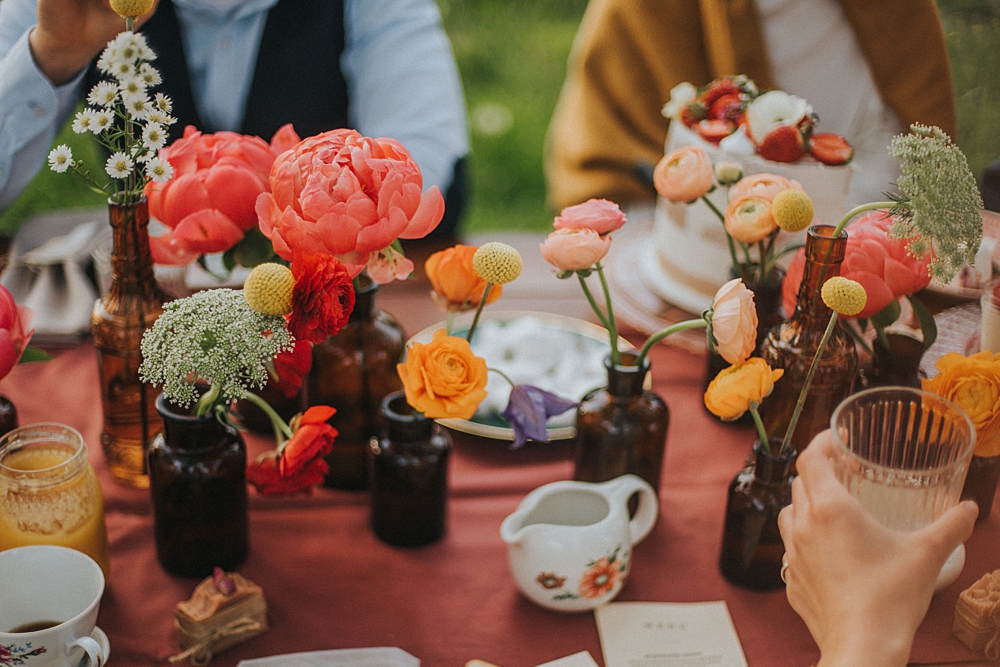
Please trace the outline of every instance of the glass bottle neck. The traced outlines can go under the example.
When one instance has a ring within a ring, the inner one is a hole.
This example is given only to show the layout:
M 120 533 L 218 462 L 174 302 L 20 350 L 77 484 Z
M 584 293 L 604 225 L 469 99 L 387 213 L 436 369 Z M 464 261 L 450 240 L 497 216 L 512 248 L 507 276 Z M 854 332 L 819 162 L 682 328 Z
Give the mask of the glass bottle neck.
M 422 414 L 414 410 L 407 404 L 404 391 L 390 393 L 383 401 L 381 407 L 381 413 L 385 418 L 388 440 L 397 443 L 419 442 L 429 440 L 432 435 L 434 422 Z
M 148 236 L 148 227 L 149 217 L 147 200 L 143 198 L 133 204 L 120 204 L 109 200 L 109 218 L 113 232 L 112 262 L 113 266 L 112 291 L 129 293 L 141 290 L 150 285 L 155 285 L 153 265 Z
M 156 408 L 163 419 L 164 425 L 164 437 L 168 446 L 172 449 L 178 449 L 188 451 L 206 450 L 219 446 L 225 429 L 212 413 L 200 417 L 176 412 L 162 394 L 156 399 Z
M 379 289 L 379 284 L 369 277 L 362 274 L 357 277 L 358 287 L 355 291 L 355 304 L 348 321 L 357 322 L 372 319 L 376 311 L 375 305 L 376 295 Z
M 796 457 L 797 451 L 790 446 L 780 457 L 776 455 L 782 444 L 781 440 L 776 438 L 770 438 L 769 443 L 771 453 L 765 452 L 759 440 L 754 444 L 753 450 L 755 461 L 754 476 L 756 480 L 765 484 L 779 484 L 789 477 L 790 468 Z
M 648 358 L 644 360 L 642 367 L 634 365 L 638 354 L 631 352 L 622 352 L 620 364 L 613 364 L 610 357 L 606 357 L 604 362 L 608 375 L 607 391 L 612 396 L 619 398 L 625 398 L 641 396 L 644 390 L 644 381 L 650 369 L 650 364 Z
M 847 232 L 842 232 L 839 238 L 833 238 L 834 227 L 827 225 L 815 225 L 808 229 L 805 251 L 805 264 L 796 302 L 796 314 L 803 313 L 816 317 L 829 318 L 831 311 L 821 299 L 821 288 L 827 279 L 840 275 L 840 268 L 845 255 L 847 240 Z

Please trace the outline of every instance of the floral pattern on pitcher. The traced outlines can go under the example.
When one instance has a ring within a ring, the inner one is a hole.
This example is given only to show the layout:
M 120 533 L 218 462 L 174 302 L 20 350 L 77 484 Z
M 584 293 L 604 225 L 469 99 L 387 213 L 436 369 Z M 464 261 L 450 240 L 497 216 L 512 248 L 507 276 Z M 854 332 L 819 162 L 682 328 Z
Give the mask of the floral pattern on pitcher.
M 17 667 L 27 664 L 28 658 L 42 654 L 46 652 L 46 648 L 43 646 L 36 648 L 32 648 L 32 642 L 27 642 L 23 647 L 16 644 L 6 645 L 0 645 L 0 665 L 7 667 Z
M 612 593 L 623 584 L 625 575 L 628 569 L 628 561 L 630 554 L 629 550 L 622 551 L 621 545 L 617 545 L 612 553 L 587 563 L 587 569 L 580 578 L 577 592 L 563 591 L 554 595 L 552 600 L 567 600 L 584 598 L 595 599 Z M 546 589 L 555 589 L 560 588 L 564 585 L 566 578 L 553 573 L 540 573 L 535 580 Z

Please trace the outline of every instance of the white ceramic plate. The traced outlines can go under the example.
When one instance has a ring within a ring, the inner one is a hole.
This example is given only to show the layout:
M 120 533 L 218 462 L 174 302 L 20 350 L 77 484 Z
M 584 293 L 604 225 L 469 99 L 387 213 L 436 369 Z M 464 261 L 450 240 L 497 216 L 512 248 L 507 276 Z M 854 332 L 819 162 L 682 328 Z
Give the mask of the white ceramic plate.
M 966 266 L 956 278 L 946 285 L 931 282 L 926 289 L 930 291 L 972 300 L 978 300 L 982 292 L 982 286 L 993 275 L 1000 275 L 1000 213 L 984 210 L 980 212 L 983 219 L 983 244 L 980 256 L 977 256 L 977 264 L 986 262 L 986 254 L 989 253 L 990 266 L 977 267 L 978 271 Z

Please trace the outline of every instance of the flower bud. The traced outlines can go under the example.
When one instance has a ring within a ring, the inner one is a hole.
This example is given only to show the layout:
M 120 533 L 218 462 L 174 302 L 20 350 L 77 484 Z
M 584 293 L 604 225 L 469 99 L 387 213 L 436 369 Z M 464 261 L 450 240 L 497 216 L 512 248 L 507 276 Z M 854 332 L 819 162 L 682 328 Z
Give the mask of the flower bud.
M 731 186 L 743 178 L 743 171 L 742 167 L 739 163 L 728 161 L 721 161 L 715 167 L 715 178 L 722 186 Z

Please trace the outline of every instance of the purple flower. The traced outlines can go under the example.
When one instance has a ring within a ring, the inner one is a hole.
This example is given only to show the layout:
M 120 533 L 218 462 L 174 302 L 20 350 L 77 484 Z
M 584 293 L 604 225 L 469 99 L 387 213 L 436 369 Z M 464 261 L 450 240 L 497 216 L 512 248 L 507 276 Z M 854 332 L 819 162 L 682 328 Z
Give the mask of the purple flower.
M 514 430 L 513 449 L 520 448 L 529 439 L 541 442 L 549 442 L 545 424 L 548 417 L 561 414 L 571 408 L 575 407 L 577 403 L 530 385 L 515 385 L 511 391 L 508 405 L 502 414 Z

